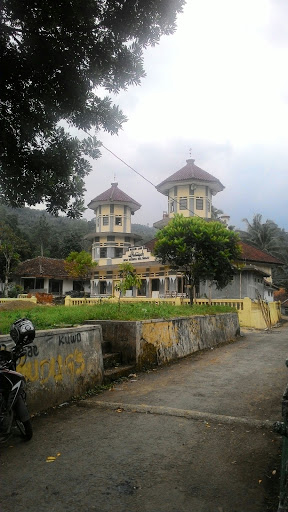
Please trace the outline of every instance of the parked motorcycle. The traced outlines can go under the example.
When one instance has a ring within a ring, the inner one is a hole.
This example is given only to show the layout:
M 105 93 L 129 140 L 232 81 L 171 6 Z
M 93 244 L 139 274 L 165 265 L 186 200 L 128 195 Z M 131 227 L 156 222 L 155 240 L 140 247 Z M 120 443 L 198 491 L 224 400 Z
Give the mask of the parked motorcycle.
M 25 318 L 23 318 L 13 323 L 10 330 L 10 335 L 15 345 L 11 350 L 0 350 L 0 442 L 4 442 L 12 435 L 15 425 L 17 426 L 23 439 L 28 440 L 32 439 L 33 433 L 32 426 L 26 402 L 26 381 L 24 376 L 20 373 L 16 371 L 17 360 L 26 354 L 26 346 L 33 342 L 35 335 L 35 329 L 31 321 Z

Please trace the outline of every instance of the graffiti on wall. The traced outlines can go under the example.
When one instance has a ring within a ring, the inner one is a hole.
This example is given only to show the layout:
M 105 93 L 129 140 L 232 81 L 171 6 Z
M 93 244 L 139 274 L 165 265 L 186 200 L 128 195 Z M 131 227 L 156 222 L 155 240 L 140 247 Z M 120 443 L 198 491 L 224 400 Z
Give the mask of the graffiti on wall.
M 55 381 L 56 383 L 61 382 L 68 377 L 73 381 L 75 377 L 79 376 L 85 371 L 85 364 L 83 352 L 76 347 L 73 352 L 65 356 L 59 354 L 55 357 L 43 359 L 32 359 L 28 359 L 24 356 L 20 361 L 18 368 L 28 381 L 33 382 L 39 381 L 43 385 L 47 383 L 51 379 Z

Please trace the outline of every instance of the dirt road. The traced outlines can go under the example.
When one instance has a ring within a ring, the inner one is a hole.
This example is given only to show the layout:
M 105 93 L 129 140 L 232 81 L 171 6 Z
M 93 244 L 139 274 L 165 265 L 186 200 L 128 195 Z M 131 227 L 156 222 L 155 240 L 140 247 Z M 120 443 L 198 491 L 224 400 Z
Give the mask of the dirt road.
M 66 512 L 108 512 L 276 512 L 278 502 L 280 451 L 281 438 L 272 431 L 271 423 L 281 419 L 281 398 L 288 379 L 288 372 L 285 363 L 288 352 L 288 328 L 285 324 L 271 332 L 247 332 L 237 342 L 195 355 L 165 367 L 131 377 L 127 382 L 117 383 L 111 390 L 89 399 L 61 407 L 33 419 L 34 437 L 30 443 L 24 443 L 16 436 L 1 448 L 0 512 Z

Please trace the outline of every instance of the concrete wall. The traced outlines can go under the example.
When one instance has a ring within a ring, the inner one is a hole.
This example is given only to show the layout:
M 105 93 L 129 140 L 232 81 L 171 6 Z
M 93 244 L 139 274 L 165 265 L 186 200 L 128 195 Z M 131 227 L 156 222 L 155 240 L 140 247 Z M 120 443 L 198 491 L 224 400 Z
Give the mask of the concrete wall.
M 113 351 L 121 351 L 123 363 L 135 363 L 139 369 L 151 364 L 162 364 L 188 355 L 199 350 L 207 349 L 228 341 L 234 341 L 240 332 L 239 322 L 237 313 L 227 313 L 214 315 L 185 317 L 166 320 L 158 319 L 133 322 L 125 321 L 93 321 L 102 327 L 103 339 L 111 342 Z
M 263 299 L 264 297 L 265 288 L 263 276 L 259 275 L 259 272 L 247 271 L 243 270 L 234 275 L 233 279 L 226 287 L 221 290 L 217 289 L 215 285 L 208 281 L 200 283 L 200 297 L 210 297 L 213 299 L 241 299 L 245 297 L 248 297 L 254 300 L 256 297 L 258 292 Z
M 270 328 L 275 325 L 280 321 L 281 317 L 281 302 L 270 302 L 266 304 L 263 301 L 262 306 L 257 302 L 253 302 L 248 298 L 243 299 L 243 309 L 238 311 L 240 324 L 242 326 L 248 327 L 252 327 L 258 329 L 265 329 Z M 267 311 L 264 316 L 263 311 Z
M 85 325 L 80 327 L 42 331 L 37 331 L 34 342 L 27 347 L 27 357 L 21 359 L 17 369 L 27 378 L 27 392 L 29 409 L 31 413 L 39 412 L 68 400 L 75 396 L 79 396 L 96 385 L 101 384 L 103 380 L 103 363 L 101 341 L 102 343 L 102 331 L 98 325 L 92 326 Z M 14 345 L 9 336 L 0 336 L 1 349 Z

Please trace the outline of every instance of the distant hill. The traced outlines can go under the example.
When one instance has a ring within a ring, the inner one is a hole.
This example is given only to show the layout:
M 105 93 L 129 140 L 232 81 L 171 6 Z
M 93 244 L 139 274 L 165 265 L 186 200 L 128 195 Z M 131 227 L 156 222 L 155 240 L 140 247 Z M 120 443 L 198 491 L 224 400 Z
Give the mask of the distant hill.
M 131 227 L 132 232 L 142 237 L 143 243 L 143 244 L 152 239 L 155 238 L 156 233 L 157 231 L 154 227 L 150 227 L 146 225 L 136 224 L 132 224 Z
M 17 235 L 26 240 L 29 246 L 29 250 L 26 257 L 33 257 L 41 255 L 57 258 L 64 258 L 73 250 L 79 251 L 83 249 L 90 251 L 91 247 L 91 242 L 83 239 L 87 233 L 95 232 L 95 223 L 94 219 L 88 220 L 84 218 L 78 219 L 71 219 L 64 216 L 60 216 L 56 217 L 43 210 L 26 207 L 22 208 L 13 208 L 0 204 L 0 220 L 4 221 L 10 225 Z M 141 243 L 145 243 L 155 237 L 156 229 L 152 227 L 139 224 L 132 224 L 132 232 L 142 237 Z
M 46 220 L 49 225 L 54 227 L 61 232 L 63 228 L 71 230 L 78 229 L 81 231 L 88 232 L 95 228 L 94 220 L 90 221 L 86 219 L 71 219 L 65 216 L 60 216 L 56 217 L 43 210 L 26 207 L 22 208 L 13 208 L 0 204 L 0 216 L 3 221 L 6 217 L 15 218 L 15 222 L 18 226 L 20 230 L 25 230 L 29 232 L 41 218 Z

